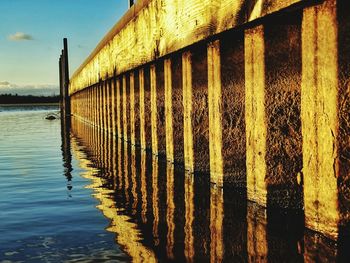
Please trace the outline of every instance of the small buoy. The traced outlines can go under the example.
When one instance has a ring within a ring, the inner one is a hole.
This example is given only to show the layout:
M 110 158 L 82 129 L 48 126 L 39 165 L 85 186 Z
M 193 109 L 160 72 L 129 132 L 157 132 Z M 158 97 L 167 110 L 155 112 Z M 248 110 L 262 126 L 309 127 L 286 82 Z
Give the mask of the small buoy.
M 45 119 L 48 120 L 54 120 L 57 118 L 55 117 L 51 115 L 52 116 L 46 116 Z
M 58 115 L 51 113 L 52 114 L 48 114 L 45 118 L 47 120 L 55 120 L 59 118 Z

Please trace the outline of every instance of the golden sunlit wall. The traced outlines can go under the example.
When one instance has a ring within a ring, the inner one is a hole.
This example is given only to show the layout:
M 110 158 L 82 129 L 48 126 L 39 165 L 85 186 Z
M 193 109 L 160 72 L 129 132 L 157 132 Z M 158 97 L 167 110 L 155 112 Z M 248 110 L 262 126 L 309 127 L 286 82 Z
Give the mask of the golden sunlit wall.
M 73 115 L 83 122 L 151 151 L 155 155 L 165 155 L 168 161 L 182 164 L 190 173 L 199 172 L 209 173 L 211 182 L 220 187 L 228 184 L 247 189 L 247 198 L 265 207 L 305 209 L 305 225 L 332 238 L 337 238 L 339 228 L 346 226 L 350 220 L 349 182 L 350 160 L 349 140 L 350 76 L 350 23 L 346 13 L 348 0 L 305 1 L 239 0 L 196 1 L 173 0 L 165 1 L 154 0 L 150 1 L 139 1 L 111 31 L 71 79 L 70 90 Z M 218 34 L 242 25 L 239 29 Z M 278 11 L 280 15 L 265 16 Z M 252 23 L 247 23 L 258 18 L 264 18 Z
M 234 0 L 196 0 L 192 1 L 182 0 L 144 0 L 137 2 L 106 36 L 87 60 L 75 73 L 71 79 L 70 86 L 70 94 L 96 83 L 108 76 L 113 76 L 115 70 L 117 75 L 168 54 L 190 45 L 213 35 L 238 26 L 303 1 L 299 0 L 270 1 Z

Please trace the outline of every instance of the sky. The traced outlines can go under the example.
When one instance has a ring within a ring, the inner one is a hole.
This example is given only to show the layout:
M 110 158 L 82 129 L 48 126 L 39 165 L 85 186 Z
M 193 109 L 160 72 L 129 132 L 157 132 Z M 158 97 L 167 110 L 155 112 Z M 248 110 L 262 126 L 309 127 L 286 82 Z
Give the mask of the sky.
M 128 0 L 0 0 L 0 94 L 8 93 L 26 95 L 48 95 L 59 94 L 58 60 L 63 46 L 63 38 L 68 37 L 68 44 L 70 75 L 80 66 L 104 36 L 122 16 L 127 11 Z

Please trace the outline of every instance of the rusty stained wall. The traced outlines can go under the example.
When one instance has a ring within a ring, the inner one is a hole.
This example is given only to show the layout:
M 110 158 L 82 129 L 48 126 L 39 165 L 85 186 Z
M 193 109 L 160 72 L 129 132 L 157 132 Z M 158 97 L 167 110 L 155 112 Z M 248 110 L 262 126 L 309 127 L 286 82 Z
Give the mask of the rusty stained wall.
M 303 208 L 303 199 L 301 182 L 302 160 L 302 145 L 301 122 L 300 112 L 301 108 L 301 21 L 302 16 L 301 12 L 295 12 L 289 16 L 285 16 L 279 19 L 275 19 L 266 23 L 264 29 L 265 47 L 266 83 L 265 102 L 266 108 L 267 136 L 266 140 L 267 146 L 266 158 L 267 170 L 266 178 L 267 190 L 267 204 L 278 207 L 299 208 Z
M 112 76 L 114 72 L 118 75 L 131 69 L 181 49 L 216 34 L 288 7 L 296 3 L 307 2 L 302 0 L 228 0 L 196 0 L 192 1 L 180 0 L 144 0 L 137 3 L 105 37 L 86 61 L 75 73 L 71 79 L 70 94 L 89 86 L 108 76 Z
M 196 46 L 191 50 L 192 54 L 191 60 L 192 66 L 192 111 L 191 115 L 192 129 L 193 141 L 194 163 L 194 170 L 198 172 L 206 172 L 210 171 L 209 142 L 209 123 L 208 100 L 208 78 L 207 47 L 204 43 L 200 45 Z
M 224 180 L 225 183 L 229 183 L 239 187 L 246 187 L 246 149 L 245 126 L 245 90 L 244 67 L 244 36 L 243 32 L 234 32 L 226 35 L 220 40 L 221 64 L 222 104 L 222 149 Z
M 182 78 L 182 61 L 181 54 L 177 54 L 171 58 L 172 92 L 172 109 L 173 131 L 174 161 L 180 163 L 184 163 L 184 134 L 183 127 L 184 123 L 183 110 L 183 101 Z

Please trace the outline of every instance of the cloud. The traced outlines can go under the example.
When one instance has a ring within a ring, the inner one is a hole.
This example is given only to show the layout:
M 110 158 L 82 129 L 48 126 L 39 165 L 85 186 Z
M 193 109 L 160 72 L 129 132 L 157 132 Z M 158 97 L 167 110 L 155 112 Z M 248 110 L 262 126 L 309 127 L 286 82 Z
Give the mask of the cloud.
M 48 84 L 26 85 L 20 85 L 8 82 L 9 81 L 0 81 L 0 94 L 11 94 L 26 95 L 45 96 L 58 95 L 59 93 L 59 89 L 57 85 Z
M 10 85 L 11 84 L 7 81 L 0 81 L 0 89 L 2 87 L 6 87 Z
M 8 40 L 13 41 L 19 41 L 34 40 L 34 38 L 30 35 L 22 32 L 18 32 L 14 34 L 8 36 Z

